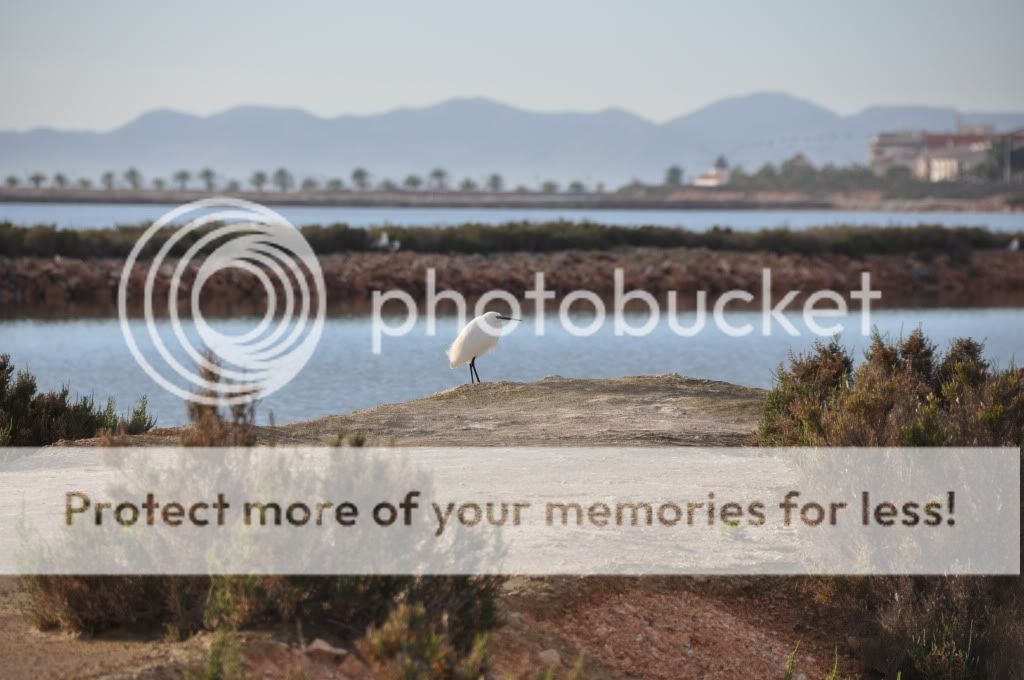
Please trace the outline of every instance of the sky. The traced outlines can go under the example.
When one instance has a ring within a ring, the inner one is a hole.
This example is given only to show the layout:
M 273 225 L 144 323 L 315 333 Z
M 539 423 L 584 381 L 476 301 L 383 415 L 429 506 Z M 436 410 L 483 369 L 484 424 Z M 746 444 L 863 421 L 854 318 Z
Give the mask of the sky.
M 482 96 L 536 111 L 591 111 L 617 106 L 659 122 L 684 114 L 720 98 L 760 91 L 781 91 L 806 98 L 844 114 L 875 104 L 914 104 L 958 107 L 965 111 L 1024 111 L 1024 42 L 1017 33 L 1024 24 L 1024 1 L 955 2 L 918 0 L 838 2 L 651 1 L 626 3 L 598 0 L 518 1 L 501 3 L 456 0 L 437 2 L 203 2 L 149 3 L 96 0 L 81 2 L 4 0 L 0 8 L 0 129 L 55 128 L 109 130 L 157 107 L 206 115 L 244 104 L 298 107 L 324 117 L 429 105 L 455 96 Z

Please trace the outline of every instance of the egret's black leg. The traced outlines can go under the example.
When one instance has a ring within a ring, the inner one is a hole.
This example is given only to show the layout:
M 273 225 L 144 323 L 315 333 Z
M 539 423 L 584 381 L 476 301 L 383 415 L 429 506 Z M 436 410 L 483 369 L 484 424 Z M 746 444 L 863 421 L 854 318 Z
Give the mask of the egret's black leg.
M 475 375 L 477 384 L 481 382 L 479 375 L 478 370 L 475 365 L 475 356 L 471 361 L 470 366 L 472 371 Z
M 469 368 L 471 380 L 471 384 L 475 383 L 474 376 L 474 366 L 473 361 L 475 361 L 475 359 L 469 363 Z

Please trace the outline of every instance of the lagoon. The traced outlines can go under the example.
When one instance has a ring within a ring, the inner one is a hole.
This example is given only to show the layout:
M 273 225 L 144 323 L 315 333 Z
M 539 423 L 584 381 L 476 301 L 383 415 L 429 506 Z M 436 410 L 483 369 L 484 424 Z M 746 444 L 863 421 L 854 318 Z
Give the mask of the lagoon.
M 637 226 L 644 225 L 682 227 L 702 232 L 718 225 L 742 231 L 785 227 L 796 230 L 829 225 L 890 226 L 914 226 L 920 224 L 939 224 L 945 226 L 983 226 L 995 231 L 1024 231 L 1024 212 L 899 212 L 779 209 L 733 210 L 614 210 L 495 208 L 439 208 L 307 206 L 270 206 L 295 225 L 344 223 L 358 227 L 391 226 L 451 226 L 465 223 L 498 224 L 509 222 L 587 221 L 604 225 Z M 17 225 L 51 224 L 63 229 L 108 228 L 118 225 L 137 225 L 151 222 L 177 206 L 168 204 L 38 203 L 0 202 L 0 222 L 9 221 Z
M 791 320 L 804 335 L 792 338 L 777 328 L 772 336 L 729 337 L 712 324 L 694 338 L 675 336 L 664 320 L 646 337 L 615 337 L 611 318 L 591 337 L 576 338 L 560 327 L 555 316 L 547 319 L 545 336 L 535 336 L 530 316 L 500 343 L 498 350 L 477 362 L 483 380 L 533 381 L 549 375 L 589 378 L 674 373 L 758 387 L 770 387 L 774 369 L 793 352 L 807 351 L 815 341 L 795 314 Z M 277 423 L 309 419 L 425 396 L 468 381 L 467 369 L 449 370 L 444 351 L 458 330 L 455 318 L 439 318 L 437 335 L 428 336 L 422 319 L 406 337 L 385 337 L 380 355 L 372 354 L 371 320 L 365 316 L 329 318 L 313 358 L 290 384 L 263 400 L 257 412 L 261 425 L 272 415 Z M 116 319 L 54 321 L 0 320 L 0 353 L 10 353 L 16 367 L 35 373 L 40 388 L 47 390 L 70 384 L 73 393 L 93 395 L 99 402 L 113 396 L 122 410 L 146 394 L 160 426 L 175 426 L 187 421 L 183 401 L 163 390 L 133 361 Z M 872 322 L 883 332 L 900 338 L 920 326 L 928 337 L 944 348 L 953 337 L 970 336 L 986 342 L 986 356 L 1000 368 L 1024 355 L 1024 308 L 986 309 L 893 309 L 873 311 Z M 847 329 L 842 341 L 861 358 L 870 340 L 859 335 L 860 311 L 841 320 Z M 141 321 L 130 322 L 143 354 L 158 366 L 162 365 Z M 186 365 L 190 365 L 167 320 L 159 320 L 156 327 L 173 354 Z M 240 334 L 259 322 L 255 319 L 210 320 L 215 328 L 225 333 Z M 759 312 L 727 312 L 726 319 L 735 326 L 759 322 Z M 680 324 L 693 323 L 693 313 L 680 313 Z M 184 321 L 186 336 L 195 337 L 194 325 Z M 586 326 L 590 318 L 580 317 L 576 324 Z M 643 317 L 629 320 L 639 326 Z

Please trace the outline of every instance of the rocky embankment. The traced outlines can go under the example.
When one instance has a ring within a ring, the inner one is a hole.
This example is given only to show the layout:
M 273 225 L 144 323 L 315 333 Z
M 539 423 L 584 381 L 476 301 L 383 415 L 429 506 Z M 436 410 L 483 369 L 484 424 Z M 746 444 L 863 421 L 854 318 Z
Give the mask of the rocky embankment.
M 562 294 L 582 288 L 610 298 L 614 291 L 613 273 L 616 267 L 624 269 L 626 290 L 643 289 L 657 296 L 678 290 L 681 307 L 692 306 L 697 290 L 707 290 L 710 297 L 729 289 L 742 289 L 760 295 L 762 268 L 771 268 L 775 298 L 787 291 L 831 289 L 844 294 L 859 287 L 861 272 L 871 272 L 872 288 L 883 291 L 882 305 L 942 305 L 1017 304 L 1024 299 L 1024 252 L 978 250 L 955 258 L 944 254 L 936 257 L 874 255 L 858 258 L 836 255 L 805 255 L 678 248 L 626 248 L 609 251 L 567 251 L 552 253 L 500 253 L 488 255 L 445 255 L 410 252 L 338 254 L 320 257 L 329 305 L 367 306 L 374 291 L 402 290 L 421 300 L 425 298 L 428 269 L 435 269 L 437 290 L 455 290 L 471 298 L 493 289 L 506 290 L 518 297 L 534 287 L 535 272 L 544 272 L 546 289 Z M 0 258 L 0 306 L 19 311 L 77 305 L 96 307 L 102 313 L 114 313 L 123 260 L 109 258 L 75 259 L 59 257 L 49 258 Z M 225 270 L 211 277 L 203 286 L 201 301 L 210 305 L 259 307 L 266 298 L 258 278 L 240 270 Z M 150 263 L 138 262 L 131 271 L 129 302 L 139 302 Z M 157 299 L 165 299 L 177 261 L 168 260 L 159 268 L 154 282 Z M 188 301 L 200 262 L 194 260 L 185 268 L 178 295 L 181 304 Z

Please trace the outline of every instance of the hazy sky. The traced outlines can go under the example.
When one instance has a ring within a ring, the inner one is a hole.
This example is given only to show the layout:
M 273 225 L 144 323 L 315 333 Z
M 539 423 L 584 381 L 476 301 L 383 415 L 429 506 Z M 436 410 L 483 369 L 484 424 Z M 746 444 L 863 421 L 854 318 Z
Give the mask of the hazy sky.
M 300 107 L 322 116 L 375 112 L 401 106 L 422 106 L 455 96 L 485 96 L 535 110 L 594 110 L 616 105 L 656 120 L 671 118 L 722 97 L 766 90 L 790 92 L 847 114 L 876 103 L 948 105 L 974 111 L 1024 110 L 1024 2 L 1013 0 L 982 2 L 889 1 L 825 2 L 614 2 L 578 0 L 494 2 L 194 2 L 34 1 L 4 0 L 0 8 L 0 129 L 22 129 L 43 125 L 67 128 L 110 129 L 152 108 L 168 107 L 207 115 L 242 103 Z

